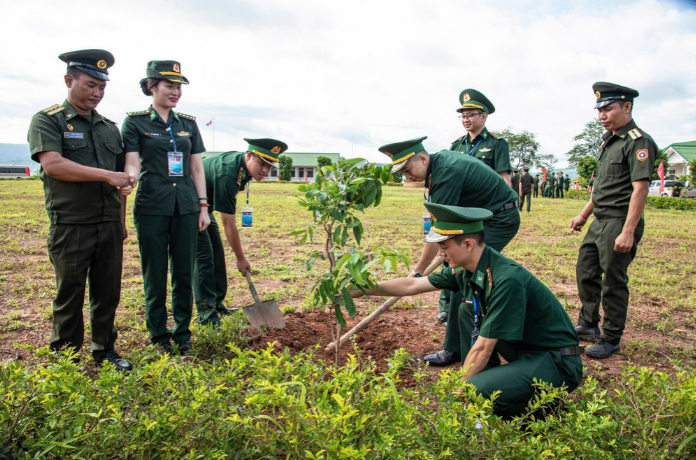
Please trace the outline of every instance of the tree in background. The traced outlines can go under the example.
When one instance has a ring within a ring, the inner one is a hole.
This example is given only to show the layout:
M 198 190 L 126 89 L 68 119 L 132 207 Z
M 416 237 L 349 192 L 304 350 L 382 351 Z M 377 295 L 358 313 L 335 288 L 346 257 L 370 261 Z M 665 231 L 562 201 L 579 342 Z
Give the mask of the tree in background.
M 599 120 L 595 119 L 586 124 L 582 132 L 573 138 L 576 143 L 570 151 L 566 153 L 570 165 L 575 166 L 579 164 L 580 159 L 588 156 L 598 160 L 603 135 L 606 132 Z
M 317 159 L 317 169 L 319 174 L 321 174 L 321 168 L 324 166 L 330 166 L 332 165 L 332 161 L 329 157 L 323 156 L 318 156 Z
M 694 159 L 689 162 L 689 173 L 690 187 L 692 187 L 696 186 L 696 159 Z
M 527 131 L 523 131 L 519 133 L 514 133 L 510 128 L 506 128 L 505 130 L 493 133 L 496 137 L 505 139 L 509 145 L 510 155 L 510 160 L 513 168 L 519 168 L 525 166 L 531 167 L 541 164 L 542 158 L 547 155 L 538 155 L 538 151 L 540 147 L 539 143 L 536 141 L 535 134 Z
M 584 188 L 588 185 L 591 178 L 594 172 L 595 176 L 598 168 L 598 161 L 592 156 L 585 156 L 578 159 L 576 167 L 578 173 L 579 181 L 579 185 Z
M 292 171 L 293 161 L 291 157 L 284 155 L 280 155 L 279 160 L 279 176 L 280 180 L 290 181 L 292 177 Z
M 669 162 L 666 154 L 664 149 L 659 149 L 657 153 L 653 169 L 652 178 L 651 180 L 658 180 L 660 179 L 658 175 L 657 170 L 659 168 L 661 161 L 665 160 L 664 161 L 664 166 L 665 178 L 666 180 L 668 176 L 669 166 Z

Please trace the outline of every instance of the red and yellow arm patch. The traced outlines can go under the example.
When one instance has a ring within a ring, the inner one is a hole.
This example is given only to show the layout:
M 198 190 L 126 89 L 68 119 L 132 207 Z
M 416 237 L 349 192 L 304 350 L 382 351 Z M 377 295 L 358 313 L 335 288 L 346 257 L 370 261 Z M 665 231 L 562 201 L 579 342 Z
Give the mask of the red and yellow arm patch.
M 636 151 L 636 157 L 638 161 L 644 162 L 648 157 L 648 150 L 646 149 L 641 149 Z

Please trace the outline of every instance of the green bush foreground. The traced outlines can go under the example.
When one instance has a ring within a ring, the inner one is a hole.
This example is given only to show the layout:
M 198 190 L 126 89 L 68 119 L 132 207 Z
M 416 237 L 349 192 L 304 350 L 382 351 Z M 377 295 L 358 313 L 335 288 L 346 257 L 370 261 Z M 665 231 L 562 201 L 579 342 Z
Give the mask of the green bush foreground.
M 377 459 L 492 458 L 519 459 L 535 458 L 692 458 L 696 452 L 696 380 L 690 368 L 671 376 L 645 368 L 626 367 L 611 390 L 605 389 L 592 377 L 566 399 L 565 408 L 541 421 L 529 416 L 506 421 L 491 414 L 491 401 L 477 397 L 469 386 L 464 388 L 464 398 L 451 394 L 460 387 L 461 370 L 444 369 L 435 381 L 427 381 L 405 352 L 397 352 L 384 373 L 377 373 L 373 361 L 356 353 L 341 369 L 316 359 L 311 351 L 294 356 L 270 346 L 255 352 L 230 343 L 211 361 L 193 361 L 158 356 L 150 349 L 131 357 L 138 364 L 134 372 L 121 374 L 110 368 L 101 369 L 95 379 L 65 357 L 48 357 L 45 364 L 10 362 L 0 366 L 0 446 L 0 456 L 11 453 L 20 458 L 89 458 L 228 459 L 244 458 Z M 530 413 L 563 395 L 562 391 L 542 388 L 529 409 Z M 406 376 L 413 376 L 418 384 L 408 387 L 398 384 Z

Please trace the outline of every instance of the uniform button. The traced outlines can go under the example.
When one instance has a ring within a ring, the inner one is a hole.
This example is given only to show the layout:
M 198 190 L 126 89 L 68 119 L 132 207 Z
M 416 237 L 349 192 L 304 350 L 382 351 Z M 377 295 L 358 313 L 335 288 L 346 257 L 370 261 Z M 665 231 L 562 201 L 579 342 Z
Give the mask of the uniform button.
M 177 184 L 175 183 L 171 184 L 175 187 Z

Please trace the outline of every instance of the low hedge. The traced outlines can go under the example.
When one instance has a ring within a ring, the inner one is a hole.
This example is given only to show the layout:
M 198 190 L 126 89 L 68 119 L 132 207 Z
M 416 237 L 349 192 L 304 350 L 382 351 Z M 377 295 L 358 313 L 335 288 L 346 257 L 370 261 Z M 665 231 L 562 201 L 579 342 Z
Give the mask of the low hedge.
M 132 357 L 136 370 L 125 374 L 106 367 L 93 377 L 66 358 L 48 358 L 45 364 L 10 362 L 0 366 L 0 442 L 5 454 L 22 459 L 144 458 L 177 459 L 298 458 L 318 459 L 555 458 L 694 458 L 696 454 L 696 375 L 691 368 L 671 375 L 645 368 L 626 367 L 610 390 L 591 377 L 566 399 L 565 408 L 541 421 L 528 414 L 508 421 L 491 414 L 491 401 L 478 397 L 470 386 L 461 384 L 462 370 L 445 369 L 434 381 L 426 381 L 429 374 L 415 368 L 405 352 L 397 352 L 385 373 L 377 373 L 371 359 L 355 354 L 339 369 L 316 359 L 311 351 L 294 356 L 271 345 L 257 352 L 229 343 L 226 350 L 228 358 L 197 362 L 157 356 L 149 350 Z M 541 387 L 529 413 L 564 395 L 562 390 Z M 407 374 L 417 382 L 412 388 L 398 385 Z M 453 390 L 464 387 L 464 398 L 453 395 Z
M 669 209 L 683 211 L 696 211 L 696 200 L 673 197 L 668 197 L 648 196 L 646 206 L 655 209 Z

